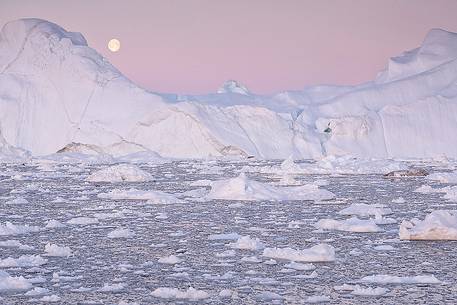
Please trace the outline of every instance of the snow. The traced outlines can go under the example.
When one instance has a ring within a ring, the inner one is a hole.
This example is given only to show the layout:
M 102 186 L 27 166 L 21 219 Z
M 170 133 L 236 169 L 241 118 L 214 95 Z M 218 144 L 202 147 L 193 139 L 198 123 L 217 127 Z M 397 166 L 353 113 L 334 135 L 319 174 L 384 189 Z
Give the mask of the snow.
M 308 249 L 300 250 L 289 248 L 265 248 L 263 252 L 263 256 L 270 258 L 288 260 L 296 262 L 330 262 L 335 260 L 335 251 L 333 247 L 329 245 L 325 244 L 318 244 Z
M 176 288 L 160 287 L 157 288 L 151 293 L 153 297 L 168 299 L 184 299 L 194 301 L 205 299 L 209 297 L 208 293 L 202 290 L 198 290 L 190 286 L 187 290 L 181 290 Z
M 281 201 L 304 200 L 329 200 L 335 198 L 334 194 L 315 185 L 311 184 L 295 187 L 278 187 L 248 179 L 248 178 L 243 172 L 237 177 L 224 180 L 219 180 L 211 183 L 211 191 L 206 197 L 207 199 L 238 200 L 251 201 L 260 200 Z
M 63 246 L 59 246 L 55 244 L 47 243 L 45 246 L 45 248 L 46 256 L 57 257 L 68 257 L 72 255 L 73 254 L 70 248 L 71 247 Z
M 259 250 L 264 248 L 264 244 L 257 238 L 252 238 L 248 235 L 249 236 L 244 236 L 240 237 L 234 242 L 233 243 L 229 243 L 228 246 L 235 249 L 252 250 L 252 251 Z
M 7 272 L 3 271 L 0 270 L 0 293 L 4 292 L 15 291 L 23 291 L 31 289 L 33 286 L 30 282 L 23 277 L 16 277 L 10 276 Z
M 424 220 L 414 219 L 410 221 L 405 220 L 401 223 L 399 231 L 400 239 L 407 240 L 457 240 L 457 211 L 450 211 L 438 210 L 436 211 L 432 211 L 430 214 L 426 215 Z
M 429 275 L 407 276 L 396 276 L 381 274 L 379 275 L 374 275 L 363 277 L 360 281 L 365 283 L 369 283 L 385 285 L 390 284 L 440 284 L 441 282 L 433 275 Z
M 154 178 L 148 173 L 137 166 L 132 164 L 120 164 L 101 169 L 91 173 L 87 179 L 87 181 L 94 182 L 141 182 L 150 181 Z
M 348 219 L 344 220 L 322 219 L 313 225 L 318 229 L 333 230 L 362 233 L 379 232 L 383 230 L 376 224 L 375 220 L 371 219 L 365 220 L 358 219 L 357 217 L 353 217 Z

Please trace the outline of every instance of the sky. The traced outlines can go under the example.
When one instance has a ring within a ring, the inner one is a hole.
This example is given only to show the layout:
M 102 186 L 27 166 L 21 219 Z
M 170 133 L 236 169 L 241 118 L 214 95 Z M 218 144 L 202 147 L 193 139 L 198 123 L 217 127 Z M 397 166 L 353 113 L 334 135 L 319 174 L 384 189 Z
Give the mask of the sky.
M 0 0 L 0 25 L 15 19 L 29 17 L 42 18 L 58 24 L 69 31 L 81 32 L 92 46 L 135 83 L 152 91 L 196 94 L 214 92 L 228 79 L 238 80 L 254 92 L 261 94 L 269 94 L 285 90 L 300 90 L 307 86 L 322 84 L 352 85 L 372 80 L 387 64 L 388 58 L 419 46 L 430 28 L 442 28 L 457 33 L 457 0 L 254 0 L 80 0 L 76 1 L 54 0 Z M 112 37 L 121 41 L 121 51 L 112 54 L 107 48 L 107 43 Z

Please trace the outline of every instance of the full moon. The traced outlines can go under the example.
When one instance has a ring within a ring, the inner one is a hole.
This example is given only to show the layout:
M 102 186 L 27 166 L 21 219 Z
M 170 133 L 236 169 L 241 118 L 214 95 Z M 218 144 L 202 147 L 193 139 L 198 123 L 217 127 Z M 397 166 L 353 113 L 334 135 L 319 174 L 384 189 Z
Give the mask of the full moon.
M 120 48 L 120 41 L 117 39 L 111 39 L 108 43 L 108 49 L 112 52 L 117 52 Z

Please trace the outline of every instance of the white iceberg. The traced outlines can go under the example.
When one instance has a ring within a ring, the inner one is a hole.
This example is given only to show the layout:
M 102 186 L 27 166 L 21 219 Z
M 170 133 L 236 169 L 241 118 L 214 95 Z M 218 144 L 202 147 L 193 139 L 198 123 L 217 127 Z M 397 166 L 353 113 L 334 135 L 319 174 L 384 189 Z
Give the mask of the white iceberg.
M 335 198 L 334 194 L 324 189 L 320 189 L 317 185 L 311 184 L 293 187 L 278 187 L 248 179 L 244 173 L 242 173 L 237 177 L 229 179 L 216 181 L 211 183 L 211 190 L 206 197 L 208 199 L 236 200 L 253 201 L 259 200 L 278 201 L 312 200 L 329 200 Z
M 410 221 L 403 221 L 400 226 L 399 233 L 400 239 L 407 240 L 457 240 L 457 211 L 448 211 L 438 210 L 432 212 L 426 216 L 424 220 L 414 219 Z
M 94 182 L 142 182 L 154 180 L 153 179 L 152 175 L 141 169 L 137 166 L 132 164 L 119 164 L 104 168 L 103 168 L 92 173 L 88 176 L 87 181 Z

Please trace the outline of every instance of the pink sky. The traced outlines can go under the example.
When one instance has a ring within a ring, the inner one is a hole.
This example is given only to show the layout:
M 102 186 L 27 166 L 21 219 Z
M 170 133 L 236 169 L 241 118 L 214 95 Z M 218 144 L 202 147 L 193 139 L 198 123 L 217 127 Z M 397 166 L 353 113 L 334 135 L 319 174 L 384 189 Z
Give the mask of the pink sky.
M 214 92 L 226 79 L 236 79 L 243 83 L 255 93 L 272 93 L 287 89 L 301 89 L 306 86 L 318 84 L 355 84 L 372 80 L 378 71 L 384 68 L 388 58 L 419 45 L 430 28 L 442 28 L 457 33 L 457 0 L 295 0 L 128 0 L 123 1 L 93 0 L 65 1 L 55 0 L 0 0 L 0 23 L 24 17 L 34 17 L 50 20 L 69 30 L 83 33 L 90 45 L 104 55 L 129 78 L 146 88 L 157 92 L 202 93 Z M 109 38 L 118 38 L 122 45 L 120 52 L 111 54 L 106 47 Z

